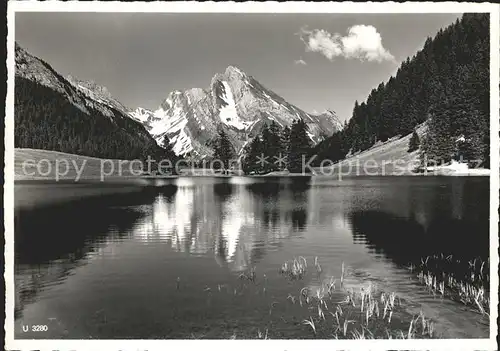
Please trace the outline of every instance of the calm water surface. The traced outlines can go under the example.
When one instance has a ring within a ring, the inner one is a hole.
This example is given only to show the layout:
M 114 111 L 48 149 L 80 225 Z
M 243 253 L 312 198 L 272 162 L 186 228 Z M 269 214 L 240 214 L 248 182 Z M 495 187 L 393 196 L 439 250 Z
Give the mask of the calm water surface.
M 340 181 L 323 178 L 204 178 L 200 177 L 156 181 L 110 187 L 100 184 L 80 185 L 45 183 L 16 183 L 15 253 L 16 305 L 16 338 L 189 338 L 194 337 L 227 338 L 234 334 L 250 336 L 271 326 L 276 335 L 286 338 L 305 338 L 310 334 L 285 299 L 290 292 L 296 294 L 301 287 L 318 287 L 323 279 L 340 276 L 343 261 L 349 274 L 347 284 L 355 288 L 372 282 L 385 291 L 394 291 L 405 300 L 411 313 L 422 311 L 436 322 L 437 332 L 443 337 L 488 337 L 488 324 L 480 315 L 451 300 L 435 297 L 420 285 L 405 266 L 433 253 L 453 254 L 464 259 L 480 256 L 488 259 L 489 178 L 435 177 L 359 178 Z M 292 282 L 277 274 L 283 262 L 303 255 L 311 264 L 317 255 L 323 269 L 323 275 L 307 274 L 304 280 Z M 246 283 L 237 276 L 252 267 L 256 268 L 257 284 Z M 23 332 L 22 325 L 48 325 L 47 332 Z M 61 203 L 69 194 L 78 194 L 79 200 Z

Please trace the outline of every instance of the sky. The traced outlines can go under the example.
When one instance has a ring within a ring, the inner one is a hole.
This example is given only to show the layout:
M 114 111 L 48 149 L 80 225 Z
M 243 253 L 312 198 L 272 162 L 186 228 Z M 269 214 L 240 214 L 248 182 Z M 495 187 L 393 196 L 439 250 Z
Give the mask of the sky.
M 171 91 L 193 88 L 208 88 L 212 77 L 230 65 L 237 67 L 293 104 L 307 112 L 321 112 L 327 109 L 334 110 L 342 121 L 350 118 L 355 101 L 365 101 L 371 89 L 395 74 L 401 62 L 421 49 L 427 37 L 435 35 L 439 29 L 451 24 L 462 14 L 294 14 L 138 13 L 18 13 L 15 19 L 15 37 L 17 42 L 29 52 L 47 62 L 62 75 L 71 75 L 83 80 L 91 80 L 107 88 L 114 97 L 130 108 L 143 107 L 155 110 Z

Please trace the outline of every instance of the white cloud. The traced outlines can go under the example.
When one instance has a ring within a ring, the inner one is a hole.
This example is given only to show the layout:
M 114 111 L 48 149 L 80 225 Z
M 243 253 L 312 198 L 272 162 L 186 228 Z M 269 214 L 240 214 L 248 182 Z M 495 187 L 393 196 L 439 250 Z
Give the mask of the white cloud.
M 298 65 L 307 65 L 307 63 L 302 59 L 298 59 L 300 60 L 295 60 L 294 63 Z
M 382 46 L 382 39 L 376 28 L 370 25 L 354 25 L 348 29 L 347 35 L 343 36 L 338 33 L 332 34 L 325 30 L 319 29 L 309 30 L 303 26 L 298 34 L 306 46 L 306 51 L 318 52 L 332 61 L 337 57 L 343 57 L 346 59 L 357 59 L 363 61 L 373 61 L 377 62 L 388 61 L 396 62 L 394 56 Z

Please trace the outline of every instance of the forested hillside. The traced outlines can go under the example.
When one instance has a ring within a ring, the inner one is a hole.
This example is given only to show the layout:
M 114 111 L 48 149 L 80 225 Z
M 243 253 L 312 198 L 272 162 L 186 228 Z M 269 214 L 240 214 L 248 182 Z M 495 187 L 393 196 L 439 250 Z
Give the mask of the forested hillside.
M 15 48 L 15 87 L 14 110 L 15 125 L 14 130 L 16 148 L 24 148 L 50 150 L 101 158 L 122 159 L 144 159 L 149 155 L 153 157 L 170 157 L 173 153 L 160 147 L 146 130 L 143 125 L 130 117 L 126 108 L 111 97 L 105 88 L 92 85 L 86 82 L 73 79 L 70 81 L 63 77 L 46 62 L 28 52 L 16 43 Z
M 470 162 L 480 159 L 485 167 L 489 166 L 489 14 L 465 14 L 462 18 L 447 28 L 440 30 L 434 38 L 428 38 L 422 49 L 402 63 L 395 76 L 371 91 L 366 101 L 360 103 L 356 101 L 351 118 L 341 131 L 337 132 L 316 147 L 315 152 L 319 155 L 318 162 L 322 159 L 339 160 L 345 158 L 346 154 L 366 150 L 378 141 L 384 141 L 393 136 L 410 134 L 416 126 L 427 120 L 429 132 L 422 138 L 420 147 L 421 155 L 441 163 L 455 159 Z

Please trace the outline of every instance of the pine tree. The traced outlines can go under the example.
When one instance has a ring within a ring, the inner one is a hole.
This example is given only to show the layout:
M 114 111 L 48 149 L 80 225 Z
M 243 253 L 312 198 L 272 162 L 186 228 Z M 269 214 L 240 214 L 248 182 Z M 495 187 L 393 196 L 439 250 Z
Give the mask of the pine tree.
M 262 144 L 266 146 L 262 150 L 264 156 L 266 160 L 263 165 L 263 171 L 266 173 L 274 170 L 273 168 L 272 159 L 274 155 L 273 154 L 272 146 L 273 141 L 273 137 L 269 128 L 267 124 L 262 128 L 261 134 Z
M 221 126 L 219 127 L 217 132 L 218 132 L 214 145 L 214 160 L 218 160 L 220 162 L 215 162 L 214 165 L 221 166 L 223 171 L 225 172 L 230 169 L 231 165 L 231 161 L 233 161 L 235 156 L 235 151 L 227 135 Z
M 341 131 L 336 132 L 330 137 L 319 144 L 314 148 L 314 154 L 318 156 L 314 161 L 314 166 L 319 166 L 323 160 L 327 160 L 331 163 L 335 163 L 345 158 L 347 151 L 345 147 L 345 142 L 343 139 L 343 132 Z
M 408 152 L 412 152 L 418 150 L 420 146 L 420 139 L 416 130 L 414 130 L 409 142 Z
M 160 162 L 163 161 L 162 165 L 168 165 L 167 159 L 172 166 L 171 171 L 175 173 L 175 163 L 180 159 L 175 153 L 168 137 L 165 135 L 161 143 L 159 148 L 154 156 L 156 162 L 152 163 L 152 169 L 155 170 L 159 169 Z M 159 170 L 163 172 L 165 171 L 163 168 Z
M 174 162 L 177 158 L 169 139 L 167 136 L 165 136 L 160 146 L 162 148 L 160 152 L 162 157 L 171 161 L 172 162 Z
M 306 170 L 302 169 L 303 160 L 305 160 L 307 164 L 307 158 L 310 154 L 311 142 L 307 133 L 307 125 L 301 118 L 292 124 L 290 135 L 290 139 L 288 153 L 288 168 L 290 172 L 295 173 L 301 173 Z
M 243 161 L 243 170 L 245 174 L 259 174 L 264 172 L 265 168 L 261 161 L 264 154 L 264 146 L 261 140 L 260 136 L 257 136 L 253 138 L 249 145 L 247 146 L 245 154 L 246 154 Z
M 265 146 L 263 150 L 264 155 L 267 161 L 264 167 L 266 172 L 276 171 L 281 167 L 275 162 L 283 153 L 283 146 L 281 140 L 281 131 L 279 127 L 275 121 L 272 121 L 270 125 L 265 125 L 261 133 L 261 137 L 263 145 Z
M 280 170 L 284 170 L 288 168 L 288 158 L 290 139 L 291 129 L 287 126 L 284 127 L 280 134 L 280 138 L 281 150 L 283 159 L 285 162 L 280 165 Z
M 269 129 L 271 137 L 271 142 L 270 147 L 272 150 L 273 156 L 277 156 L 281 153 L 283 153 L 282 134 L 282 128 L 274 121 L 272 121 L 269 127 Z

